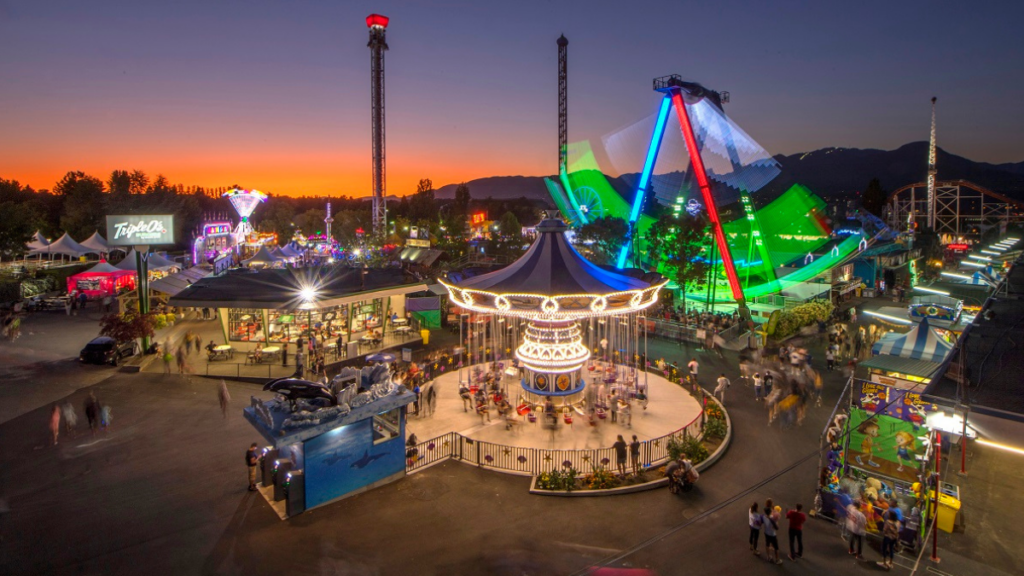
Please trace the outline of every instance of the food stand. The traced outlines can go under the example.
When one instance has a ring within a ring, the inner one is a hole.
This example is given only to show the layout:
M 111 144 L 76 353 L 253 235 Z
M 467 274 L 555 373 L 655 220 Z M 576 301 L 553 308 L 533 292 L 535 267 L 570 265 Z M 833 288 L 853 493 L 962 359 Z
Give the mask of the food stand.
M 134 270 L 121 270 L 102 260 L 100 263 L 87 270 L 67 278 L 67 288 L 69 293 L 75 291 L 86 294 L 88 298 L 99 298 L 114 295 L 123 290 L 131 290 L 135 288 L 136 282 L 136 274 Z

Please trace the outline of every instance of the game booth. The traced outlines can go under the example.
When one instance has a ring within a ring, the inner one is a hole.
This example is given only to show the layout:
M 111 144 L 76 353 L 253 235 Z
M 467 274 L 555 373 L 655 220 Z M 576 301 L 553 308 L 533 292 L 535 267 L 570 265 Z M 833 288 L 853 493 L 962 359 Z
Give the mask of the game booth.
M 953 441 L 948 431 L 938 430 L 934 423 L 948 419 L 947 409 L 923 399 L 919 393 L 876 382 L 852 379 L 848 385 L 849 395 L 844 394 L 823 433 L 816 514 L 841 522 L 845 520 L 848 506 L 859 500 L 867 522 L 867 535 L 880 537 L 885 513 L 895 508 L 901 521 L 900 544 L 915 550 L 921 545 L 934 515 L 938 515 L 937 528 L 951 533 L 960 504 L 959 487 L 940 481 L 939 499 L 935 500 L 935 486 L 942 453 L 935 446 L 948 450 Z
M 123 290 L 134 290 L 136 283 L 136 272 L 132 270 L 122 270 L 102 260 L 100 263 L 87 270 L 67 278 L 67 288 L 69 293 L 76 290 L 80 293 L 84 293 L 89 298 L 100 298 L 110 295 L 115 295 Z
M 919 386 L 923 387 L 938 371 L 946 357 L 951 353 L 953 346 L 935 329 L 931 327 L 931 321 L 924 317 L 919 324 L 905 334 L 893 333 L 886 334 L 872 346 L 873 357 L 861 362 L 858 366 L 869 369 L 870 380 L 903 389 L 914 389 Z

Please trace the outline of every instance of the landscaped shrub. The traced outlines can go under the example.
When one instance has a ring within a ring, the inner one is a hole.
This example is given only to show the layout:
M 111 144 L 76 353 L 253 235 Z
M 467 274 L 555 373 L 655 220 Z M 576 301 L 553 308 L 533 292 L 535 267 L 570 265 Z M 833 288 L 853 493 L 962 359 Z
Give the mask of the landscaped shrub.
M 831 301 L 817 300 L 799 305 L 789 310 L 781 312 L 773 337 L 779 341 L 797 333 L 802 327 L 829 320 L 834 307 Z
M 725 438 L 727 430 L 727 424 L 724 418 L 710 418 L 705 421 L 704 431 L 705 437 Z
M 669 455 L 671 459 L 677 459 L 682 456 L 690 460 L 694 464 L 698 464 L 709 457 L 709 452 L 700 440 L 694 437 L 674 437 L 669 440 L 667 447 Z
M 607 469 L 603 467 L 593 467 L 591 474 L 586 475 L 583 479 L 584 488 L 593 490 L 602 489 L 608 489 L 616 487 L 622 483 L 617 476 Z

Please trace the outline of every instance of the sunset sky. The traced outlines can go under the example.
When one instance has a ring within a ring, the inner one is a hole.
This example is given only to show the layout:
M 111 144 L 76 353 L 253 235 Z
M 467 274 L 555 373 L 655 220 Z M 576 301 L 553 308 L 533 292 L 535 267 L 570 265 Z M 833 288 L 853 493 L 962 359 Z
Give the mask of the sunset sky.
M 81 170 L 105 179 L 112 169 L 140 169 L 183 184 L 216 187 L 235 183 L 277 194 L 368 194 L 370 189 L 370 100 L 366 16 L 374 11 L 390 16 L 386 62 L 388 194 L 410 194 L 421 177 L 440 185 L 493 175 L 547 175 L 557 170 L 557 36 L 563 32 L 569 38 L 569 140 L 595 139 L 652 113 L 658 103 L 650 78 L 675 72 L 733 94 L 728 114 L 774 155 L 834 146 L 891 149 L 910 141 L 928 139 L 929 97 L 939 96 L 939 143 L 949 152 L 988 162 L 1024 161 L 1024 76 L 1019 69 L 1024 50 L 1018 27 L 1024 15 L 1021 3 L 905 2 L 548 2 L 245 1 L 0 0 L 0 177 L 47 189 L 67 170 Z

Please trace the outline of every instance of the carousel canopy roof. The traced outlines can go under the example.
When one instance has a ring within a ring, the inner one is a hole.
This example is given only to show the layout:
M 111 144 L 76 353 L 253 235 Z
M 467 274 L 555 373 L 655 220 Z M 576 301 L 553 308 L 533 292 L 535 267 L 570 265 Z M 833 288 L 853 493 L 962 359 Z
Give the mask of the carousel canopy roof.
M 539 294 L 548 296 L 571 294 L 603 294 L 648 288 L 652 283 L 600 268 L 583 258 L 570 244 L 564 234 L 569 228 L 560 218 L 546 218 L 536 228 L 538 235 L 537 239 L 525 254 L 512 264 L 500 270 L 468 279 L 458 283 L 458 287 L 504 294 L 515 293 Z
M 265 244 L 263 244 L 253 257 L 249 258 L 242 262 L 247 265 L 252 264 L 270 264 L 281 261 L 285 258 L 277 257 L 270 252 Z
M 639 270 L 635 275 L 604 269 L 586 260 L 569 243 L 563 234 L 569 229 L 560 218 L 548 217 L 535 227 L 539 235 L 527 252 L 515 262 L 500 270 L 469 278 L 452 285 L 442 282 L 449 290 L 453 304 L 480 312 L 491 312 L 530 317 L 543 316 L 559 319 L 581 318 L 586 316 L 620 314 L 641 311 L 656 302 L 658 290 L 668 282 L 658 274 L 643 275 Z

